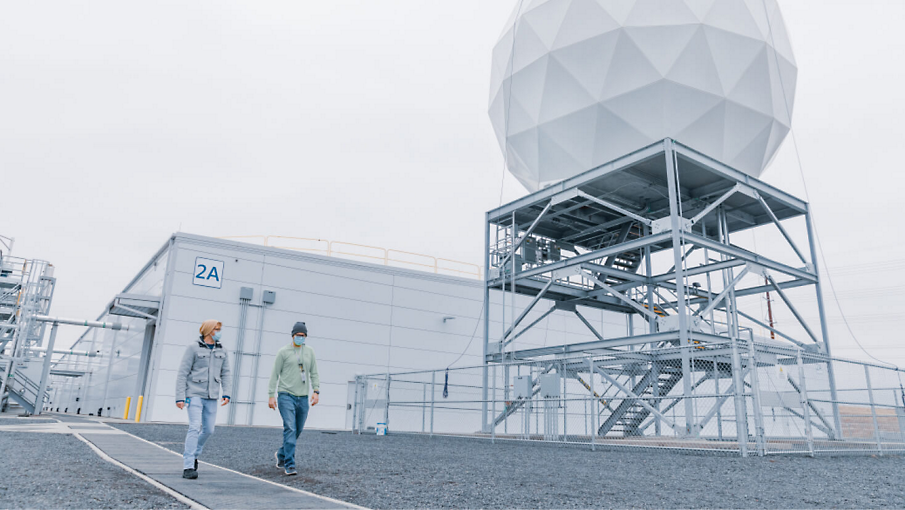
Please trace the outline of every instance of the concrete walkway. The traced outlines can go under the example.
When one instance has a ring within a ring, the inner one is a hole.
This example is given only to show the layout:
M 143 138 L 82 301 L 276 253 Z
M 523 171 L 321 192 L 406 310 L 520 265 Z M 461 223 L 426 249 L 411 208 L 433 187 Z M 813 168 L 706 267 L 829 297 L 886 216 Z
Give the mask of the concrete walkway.
M 183 479 L 181 455 L 93 419 L 68 415 L 47 415 L 59 420 L 55 423 L 41 423 L 0 425 L 0 432 L 36 432 L 73 434 L 92 444 L 105 455 L 189 500 L 184 502 L 195 508 L 218 509 L 244 508 L 253 509 L 279 509 L 286 508 L 309 509 L 335 509 L 360 507 L 206 463 L 200 462 L 198 480 Z

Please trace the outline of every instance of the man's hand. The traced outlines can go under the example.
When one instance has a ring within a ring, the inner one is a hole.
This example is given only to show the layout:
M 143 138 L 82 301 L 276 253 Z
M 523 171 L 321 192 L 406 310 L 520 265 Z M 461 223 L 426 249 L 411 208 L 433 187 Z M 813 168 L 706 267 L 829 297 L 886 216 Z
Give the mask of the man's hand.
M 185 402 L 183 401 L 178 401 L 180 402 L 176 402 L 176 406 L 180 409 L 183 409 L 185 405 Z
M 275 397 L 270 397 L 268 401 L 268 406 L 272 409 L 276 410 L 277 408 L 277 401 Z
M 311 397 L 311 406 L 314 406 L 318 404 L 319 400 L 319 394 L 317 393 L 313 393 Z
M 228 398 L 222 398 L 221 401 L 221 406 L 223 406 L 227 405 L 230 401 L 230 399 Z

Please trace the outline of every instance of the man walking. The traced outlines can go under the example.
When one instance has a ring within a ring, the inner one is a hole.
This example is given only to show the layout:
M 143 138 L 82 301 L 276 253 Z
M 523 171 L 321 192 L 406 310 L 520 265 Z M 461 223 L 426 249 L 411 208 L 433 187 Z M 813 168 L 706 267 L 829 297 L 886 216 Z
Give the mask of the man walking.
M 297 440 L 302 430 L 308 414 L 309 406 L 308 398 L 310 393 L 310 405 L 314 407 L 319 401 L 319 376 L 313 349 L 305 344 L 308 331 L 304 322 L 297 322 L 292 329 L 292 342 L 278 351 L 270 379 L 268 391 L 270 409 L 279 409 L 283 423 L 283 445 L 275 454 L 277 468 L 283 468 L 286 475 L 296 475 L 295 454 Z
M 226 352 L 220 343 L 222 323 L 215 320 L 205 320 L 200 327 L 200 339 L 187 348 L 177 373 L 176 390 L 176 404 L 179 409 L 188 408 L 189 427 L 185 441 L 183 478 L 197 479 L 198 460 L 204 445 L 214 431 L 217 411 L 217 399 L 220 394 L 220 388 L 231 388 L 232 376 Z M 227 405 L 231 399 L 228 395 L 223 395 L 221 406 Z

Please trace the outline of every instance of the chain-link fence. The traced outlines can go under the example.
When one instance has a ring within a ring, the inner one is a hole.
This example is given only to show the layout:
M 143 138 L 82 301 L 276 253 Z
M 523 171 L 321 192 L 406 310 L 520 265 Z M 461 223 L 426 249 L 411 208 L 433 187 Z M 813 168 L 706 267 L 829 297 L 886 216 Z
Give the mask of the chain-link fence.
M 813 352 L 742 341 L 725 343 L 610 352 L 536 360 L 514 360 L 477 367 L 358 376 L 350 393 L 353 430 L 363 434 L 376 431 L 473 436 L 497 440 L 519 440 L 583 444 L 592 447 L 668 448 L 749 455 L 902 452 L 905 448 L 905 400 L 898 370 L 846 360 L 832 360 Z

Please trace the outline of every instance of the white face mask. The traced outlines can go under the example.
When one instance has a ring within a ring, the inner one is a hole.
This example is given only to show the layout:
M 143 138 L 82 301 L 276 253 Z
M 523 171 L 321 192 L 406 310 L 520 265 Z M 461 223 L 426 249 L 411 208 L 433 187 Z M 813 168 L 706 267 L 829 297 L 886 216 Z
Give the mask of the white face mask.
M 306 340 L 306 336 L 295 335 L 297 336 L 293 336 L 293 342 L 296 346 L 300 346 L 304 344 Z

